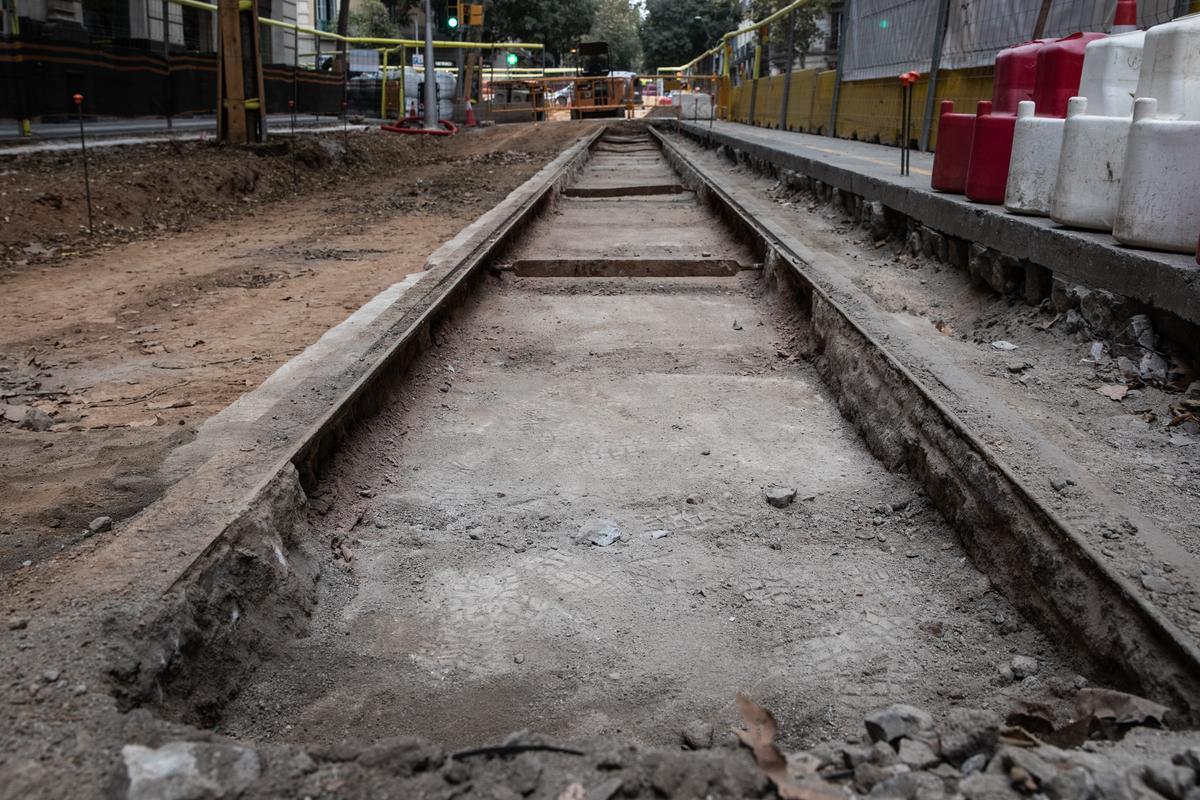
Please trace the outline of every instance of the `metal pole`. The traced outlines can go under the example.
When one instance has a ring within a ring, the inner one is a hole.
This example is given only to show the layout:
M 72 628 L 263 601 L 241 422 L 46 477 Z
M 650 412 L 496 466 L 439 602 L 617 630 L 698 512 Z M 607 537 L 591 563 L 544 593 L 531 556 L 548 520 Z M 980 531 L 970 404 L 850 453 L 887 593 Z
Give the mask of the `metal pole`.
M 163 55 L 166 68 L 165 92 L 166 98 L 166 119 L 168 131 L 173 128 L 173 98 L 170 55 L 169 28 L 169 7 L 168 0 L 162 0 L 161 9 L 163 24 Z
M 847 23 L 850 18 L 849 10 L 853 0 L 846 0 L 843 6 L 839 24 L 840 44 L 838 52 L 834 90 L 828 128 L 828 136 L 835 137 L 837 118 L 847 41 Z
M 314 73 L 318 78 L 321 72 L 320 57 L 320 47 L 321 37 L 313 36 L 314 46 Z M 320 119 L 321 103 L 314 103 L 314 118 Z M 318 87 L 324 84 L 318 83 Z
M 406 47 L 401 44 L 399 53 L 401 58 L 400 69 L 399 103 L 398 120 L 407 117 L 406 99 L 406 67 L 408 62 Z
M 934 115 L 937 84 L 939 73 L 941 56 L 948 27 L 948 19 L 950 8 L 950 0 L 940 0 L 931 63 L 923 116 L 919 148 L 923 152 L 927 152 Z
M 90 192 L 90 180 L 86 147 L 86 140 L 82 110 L 83 94 L 77 93 L 72 96 L 77 107 L 80 132 L 83 167 L 88 218 L 89 235 L 94 235 L 93 213 Z
M 385 48 L 382 52 L 382 78 L 381 91 L 380 114 L 380 119 L 387 119 L 386 106 L 387 108 L 387 97 L 386 93 L 387 89 L 388 61 L 388 57 L 389 51 Z
M 755 34 L 755 43 L 753 63 L 753 70 L 751 88 L 751 94 L 748 118 L 748 124 L 754 125 L 756 115 L 757 95 L 759 80 L 759 75 L 761 68 L 762 44 L 762 32 L 760 28 Z
M 23 58 L 21 52 L 20 25 L 19 11 L 16 0 L 10 0 L 9 7 L 11 18 L 11 31 L 14 41 L 17 63 L 23 63 Z M 32 137 L 30 118 L 23 116 L 18 120 L 18 132 L 21 137 Z M 20 93 L 21 99 L 19 103 L 22 113 L 27 111 L 28 102 L 27 95 L 28 89 L 24 88 Z
M 292 126 L 294 135 L 296 112 L 298 105 L 298 81 L 299 59 L 299 27 L 298 23 L 294 25 L 293 54 L 293 90 L 292 97 L 293 101 L 292 116 Z
M 1049 13 L 1053 0 L 1042 0 L 1035 26 L 1031 39 L 1036 40 L 1042 37 L 1048 18 Z
M 434 32 L 431 0 L 425 0 L 425 12 L 426 18 L 424 52 L 424 100 L 425 104 L 424 127 L 428 130 L 439 128 L 436 87 L 436 74 L 434 56 L 433 38 Z
M 779 121 L 779 130 L 784 131 L 788 130 L 787 117 L 794 64 L 795 30 L 795 18 L 796 12 L 794 8 L 788 15 L 788 26 L 785 46 L 786 58 L 786 70 L 784 80 Z

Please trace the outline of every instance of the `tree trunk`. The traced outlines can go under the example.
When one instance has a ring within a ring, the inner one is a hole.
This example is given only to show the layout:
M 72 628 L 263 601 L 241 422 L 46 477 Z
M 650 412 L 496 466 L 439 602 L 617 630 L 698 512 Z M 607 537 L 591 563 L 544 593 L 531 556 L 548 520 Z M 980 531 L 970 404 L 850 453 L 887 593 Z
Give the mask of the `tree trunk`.
M 348 35 L 348 31 L 350 7 L 350 0 L 340 0 L 337 22 L 337 35 L 344 37 Z M 338 41 L 338 57 L 335 59 L 336 63 L 336 70 L 345 75 L 348 66 L 347 59 L 347 43 L 343 40 Z

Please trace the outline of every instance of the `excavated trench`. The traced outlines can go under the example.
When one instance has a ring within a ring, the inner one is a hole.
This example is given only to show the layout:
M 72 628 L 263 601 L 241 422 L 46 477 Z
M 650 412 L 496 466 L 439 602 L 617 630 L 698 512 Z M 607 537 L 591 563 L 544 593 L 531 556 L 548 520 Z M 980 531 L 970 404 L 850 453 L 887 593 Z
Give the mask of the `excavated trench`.
M 266 598 L 243 617 L 280 618 L 274 603 L 313 604 L 311 618 L 244 654 L 213 648 L 193 653 L 186 677 L 165 682 L 162 710 L 248 740 L 299 743 L 367 743 L 398 734 L 419 734 L 457 748 L 490 744 L 523 727 L 563 742 L 599 736 L 670 746 L 694 719 L 725 726 L 736 718 L 734 693 L 744 690 L 785 720 L 784 739 L 844 734 L 859 729 L 864 711 L 905 701 L 937 712 L 958 704 L 1004 710 L 1019 699 L 1063 707 L 1083 680 L 1128 689 L 1056 635 L 1048 638 L 1016 608 L 1029 608 L 994 571 L 1004 564 L 964 549 L 961 516 L 945 513 L 949 494 L 930 494 L 901 457 L 892 458 L 844 398 L 876 395 L 881 408 L 895 408 L 912 398 L 871 378 L 869 354 L 818 342 L 819 312 L 752 239 L 743 240 L 671 167 L 656 140 L 636 129 L 609 129 L 573 181 L 478 283 L 374 414 L 354 428 L 309 489 L 308 509 L 287 537 L 289 553 L 320 572 L 307 597 Z M 791 504 L 777 508 L 766 496 L 777 487 L 796 492 Z

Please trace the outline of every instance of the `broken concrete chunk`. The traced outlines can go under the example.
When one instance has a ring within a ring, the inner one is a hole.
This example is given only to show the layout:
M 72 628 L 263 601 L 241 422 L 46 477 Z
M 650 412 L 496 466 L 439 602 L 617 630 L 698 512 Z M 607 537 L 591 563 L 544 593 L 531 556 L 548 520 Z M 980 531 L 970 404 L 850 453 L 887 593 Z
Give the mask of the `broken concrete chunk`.
M 128 800 L 192 800 L 196 798 L 230 797 L 239 795 L 259 778 L 261 769 L 258 753 L 252 749 L 235 745 L 194 742 L 170 742 L 156 749 L 137 745 L 127 745 L 121 751 L 129 779 Z
M 1013 658 L 1010 664 L 1014 677 L 1018 680 L 1022 680 L 1035 674 L 1039 671 L 1039 662 L 1033 657 L 1018 655 Z
M 88 529 L 91 534 L 106 532 L 112 529 L 113 525 L 113 521 L 111 517 L 107 516 L 101 516 L 92 520 L 89 524 Z
M 907 704 L 895 704 L 886 709 L 874 712 L 866 716 L 864 723 L 868 734 L 873 742 L 893 742 L 901 738 L 925 738 L 933 732 L 934 726 L 933 718 L 926 712 Z
M 580 542 L 584 544 L 591 544 L 598 547 L 606 547 L 621 539 L 623 534 L 615 521 L 604 519 L 587 522 L 582 528 Z
M 1142 576 L 1141 580 L 1143 587 L 1149 591 L 1166 595 L 1172 595 L 1178 593 L 1178 588 L 1165 578 L 1150 574 Z
M 966 763 L 976 756 L 991 752 L 997 740 L 1001 719 L 995 712 L 979 709 L 955 707 L 946 714 L 943 722 L 940 740 L 943 757 L 952 763 L 963 763 L 963 772 L 967 772 Z
M 398 736 L 382 740 L 363 751 L 357 758 L 358 763 L 366 767 L 378 769 L 399 777 L 410 777 L 415 774 L 436 769 L 440 766 L 443 760 L 443 752 L 439 747 L 419 737 L 411 736 Z
M 48 431 L 53 425 L 53 420 L 50 415 L 40 409 L 32 408 L 27 408 L 18 426 L 19 428 L 38 432 Z
M 1146 349 L 1153 349 L 1155 345 L 1155 334 L 1152 322 L 1147 314 L 1137 314 L 1127 319 L 1118 334 L 1117 340 L 1123 344 L 1134 345 Z
M 684 745 L 690 750 L 699 750 L 711 748 L 713 743 L 714 730 L 712 725 L 706 722 L 697 720 L 690 723 L 683 728 L 682 737 Z
M 925 743 L 917 739 L 901 739 L 899 751 L 899 761 L 915 770 L 924 769 L 938 764 L 942 759 Z
M 797 494 L 796 488 L 778 487 L 769 487 L 765 492 L 765 496 L 768 503 L 777 508 L 784 508 L 790 505 L 794 500 Z

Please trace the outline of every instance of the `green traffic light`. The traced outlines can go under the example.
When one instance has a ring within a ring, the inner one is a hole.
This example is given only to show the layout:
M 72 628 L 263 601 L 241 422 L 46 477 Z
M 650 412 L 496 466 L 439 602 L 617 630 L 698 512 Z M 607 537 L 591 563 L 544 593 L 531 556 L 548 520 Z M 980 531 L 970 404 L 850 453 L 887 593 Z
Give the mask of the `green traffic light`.
M 518 61 L 518 56 L 514 53 L 509 53 L 506 57 L 506 61 L 509 66 L 515 66 Z
M 458 18 L 454 16 L 450 16 L 447 21 L 447 25 L 450 29 L 454 29 L 459 26 L 459 22 Z

